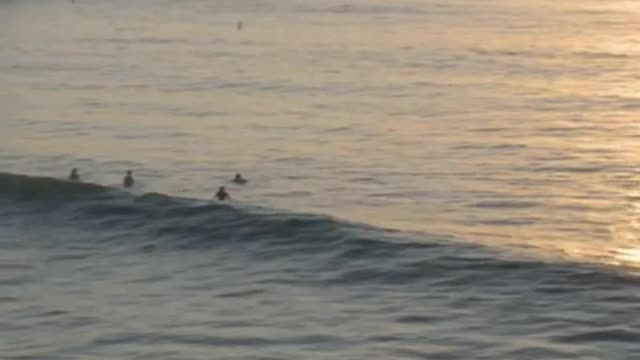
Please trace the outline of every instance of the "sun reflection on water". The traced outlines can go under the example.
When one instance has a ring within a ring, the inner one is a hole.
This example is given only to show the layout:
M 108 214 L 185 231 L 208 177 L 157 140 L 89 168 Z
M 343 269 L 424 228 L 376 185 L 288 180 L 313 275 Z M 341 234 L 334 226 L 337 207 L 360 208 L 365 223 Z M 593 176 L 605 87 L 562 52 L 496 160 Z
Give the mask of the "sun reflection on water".
M 611 234 L 613 243 L 615 248 L 611 250 L 606 262 L 609 265 L 625 268 L 631 273 L 636 274 L 640 274 L 640 203 L 637 202 L 640 198 L 640 194 L 634 191 L 632 191 L 626 194 L 626 198 L 630 203 L 628 207 L 629 210 L 619 223 L 611 227 Z
M 636 267 L 640 269 L 640 247 L 636 248 L 620 249 L 616 251 L 616 257 L 619 262 L 619 264 L 623 266 Z

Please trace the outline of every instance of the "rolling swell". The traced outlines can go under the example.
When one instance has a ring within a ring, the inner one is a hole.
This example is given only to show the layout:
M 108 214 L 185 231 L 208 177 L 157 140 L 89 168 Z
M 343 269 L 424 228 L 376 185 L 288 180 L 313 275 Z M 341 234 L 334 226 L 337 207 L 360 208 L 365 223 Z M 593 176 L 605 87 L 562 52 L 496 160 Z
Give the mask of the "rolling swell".
M 341 242 L 350 242 L 358 246 L 344 255 L 350 256 L 365 256 L 380 250 L 386 253 L 398 249 L 418 247 L 424 248 L 436 245 L 410 243 L 398 244 L 375 238 L 395 235 L 394 231 L 377 229 L 363 225 L 352 224 L 321 215 L 295 214 L 275 210 L 228 203 L 216 203 L 202 200 L 176 197 L 158 193 L 147 193 L 140 196 L 118 189 L 95 184 L 72 182 L 54 178 L 7 174 L 0 174 L 0 205 L 22 209 L 20 215 L 41 214 L 43 210 L 56 209 L 50 216 L 55 221 L 71 222 L 79 226 L 105 230 L 127 230 L 158 239 L 179 240 L 183 247 L 196 248 L 209 246 L 222 242 L 264 242 L 274 246 L 278 245 L 294 247 L 304 245 L 308 248 L 312 246 L 330 248 Z
M 499 287 L 510 281 L 540 281 L 540 276 L 548 278 L 539 284 L 541 292 L 552 292 L 558 282 L 591 283 L 607 286 L 613 283 L 635 283 L 634 279 L 593 269 L 579 271 L 568 264 L 552 264 L 533 259 L 516 259 L 484 247 L 450 241 L 447 237 L 424 234 L 411 236 L 400 232 L 375 228 L 366 225 L 350 223 L 320 215 L 297 214 L 236 204 L 213 203 L 201 200 L 175 197 L 157 193 L 149 193 L 139 196 L 117 189 L 94 184 L 69 182 L 65 180 L 2 173 L 0 177 L 0 209 L 7 217 L 7 209 L 14 209 L 8 216 L 37 216 L 49 226 L 72 226 L 98 234 L 116 233 L 135 251 L 148 252 L 186 250 L 204 251 L 226 246 L 239 246 L 257 259 L 272 261 L 298 259 L 306 266 L 325 274 L 314 280 L 320 283 L 338 285 L 369 284 L 374 283 L 394 285 L 427 281 L 432 285 L 444 287 L 469 286 L 484 286 Z M 82 241 L 107 242 L 99 235 Z
M 71 200 L 91 196 L 97 196 L 103 194 L 109 190 L 108 188 L 100 185 L 88 183 L 72 182 L 57 179 L 49 177 L 35 177 L 23 175 L 4 173 L 0 173 L 0 199 L 6 200 L 23 201 L 53 201 L 59 199 L 66 199 Z

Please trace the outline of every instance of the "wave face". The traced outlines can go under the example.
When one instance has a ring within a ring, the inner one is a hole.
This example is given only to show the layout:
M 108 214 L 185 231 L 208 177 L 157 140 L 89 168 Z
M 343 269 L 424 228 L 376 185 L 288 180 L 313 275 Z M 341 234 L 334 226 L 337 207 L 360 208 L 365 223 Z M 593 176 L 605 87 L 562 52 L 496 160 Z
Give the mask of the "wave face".
M 0 173 L 0 244 L 1 254 L 0 309 L 18 309 L 5 319 L 0 335 L 12 344 L 31 339 L 30 330 L 35 327 L 48 330 L 46 340 L 29 352 L 8 348 L 9 358 L 72 354 L 127 358 L 136 353 L 168 360 L 177 352 L 189 359 L 224 351 L 240 358 L 260 358 L 266 354 L 285 354 L 283 358 L 304 358 L 321 351 L 357 358 L 420 357 L 465 357 L 480 353 L 493 358 L 578 358 L 585 354 L 603 354 L 622 348 L 630 353 L 638 351 L 639 322 L 627 312 L 638 307 L 636 295 L 640 285 L 637 279 L 602 269 L 530 259 L 518 259 L 482 247 L 463 244 L 445 236 L 407 234 L 342 221 L 324 216 L 290 213 L 232 203 L 216 203 L 152 193 L 137 195 L 115 188 L 57 179 Z M 75 334 L 84 346 L 72 346 L 63 334 Z M 535 344 L 522 340 L 522 333 L 537 333 Z M 423 345 L 435 341 L 438 347 Z
M 349 263 L 362 261 L 376 267 L 376 260 L 383 259 L 388 265 L 397 262 L 398 268 L 384 267 L 387 273 L 398 270 L 400 275 L 407 275 L 406 271 L 415 271 L 414 277 L 434 278 L 434 271 L 508 271 L 519 270 L 542 271 L 556 266 L 538 260 L 518 258 L 483 247 L 458 242 L 449 237 L 424 234 L 410 234 L 342 221 L 327 216 L 290 213 L 229 202 L 225 203 L 177 197 L 156 193 L 137 195 L 117 188 L 82 182 L 74 182 L 53 178 L 0 173 L 0 207 L 5 218 L 22 218 L 37 217 L 42 226 L 50 227 L 69 226 L 94 232 L 98 234 L 115 232 L 129 234 L 132 246 L 143 244 L 143 251 L 158 249 L 170 250 L 211 249 L 229 244 L 245 243 L 283 258 L 296 254 L 306 254 L 312 256 L 328 256 L 344 262 L 342 266 L 349 267 Z M 99 234 L 90 240 L 101 241 Z M 420 261 L 412 262 L 417 257 Z
M 213 248 L 228 243 L 253 243 L 257 246 L 278 248 L 283 251 L 282 257 L 294 253 L 338 253 L 348 259 L 363 259 L 418 249 L 425 250 L 443 246 L 444 237 L 434 238 L 432 242 L 419 243 L 402 240 L 399 232 L 374 228 L 363 224 L 354 224 L 319 215 L 296 214 L 262 208 L 250 207 L 241 204 L 212 202 L 194 199 L 174 197 L 158 193 L 149 193 L 137 195 L 115 188 L 88 183 L 74 182 L 46 177 L 35 177 L 0 173 L 0 202 L 6 216 L 37 216 L 49 226 L 68 225 L 100 232 L 120 231 L 134 234 L 144 242 L 151 242 L 166 249 L 200 249 Z

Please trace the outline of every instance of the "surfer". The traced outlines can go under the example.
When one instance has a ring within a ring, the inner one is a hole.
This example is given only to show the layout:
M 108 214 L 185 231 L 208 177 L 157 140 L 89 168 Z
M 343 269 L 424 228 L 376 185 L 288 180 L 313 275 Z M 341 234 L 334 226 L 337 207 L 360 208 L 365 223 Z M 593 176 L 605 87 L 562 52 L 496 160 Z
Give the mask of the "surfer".
M 240 173 L 237 173 L 232 181 L 233 183 L 238 184 L 246 184 L 247 182 L 248 181 L 244 178 L 242 176 Z
M 79 176 L 77 168 L 73 168 L 69 176 L 69 180 L 76 181 L 80 180 L 79 179 Z
M 226 191 L 224 186 L 220 186 L 218 190 L 215 195 L 215 196 L 218 200 L 223 201 L 228 199 L 231 200 L 231 198 L 227 191 Z
M 133 177 L 132 175 L 132 171 L 130 170 L 128 170 L 123 180 L 123 186 L 125 187 L 129 187 L 133 186 L 134 182 L 135 182 Z

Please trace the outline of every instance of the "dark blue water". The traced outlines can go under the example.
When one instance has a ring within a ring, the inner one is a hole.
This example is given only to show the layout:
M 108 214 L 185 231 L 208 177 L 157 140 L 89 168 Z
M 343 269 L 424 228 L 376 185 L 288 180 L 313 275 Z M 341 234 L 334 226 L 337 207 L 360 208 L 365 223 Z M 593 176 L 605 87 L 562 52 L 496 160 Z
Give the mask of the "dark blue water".
M 640 352 L 640 319 L 634 315 L 639 309 L 639 279 L 605 268 L 524 258 L 462 243 L 444 236 L 411 234 L 348 223 L 329 217 L 290 213 L 235 204 L 173 197 L 157 193 L 135 195 L 116 188 L 5 173 L 0 175 L 0 312 L 0 350 L 4 359 L 329 359 L 461 359 L 542 359 L 631 359 Z

